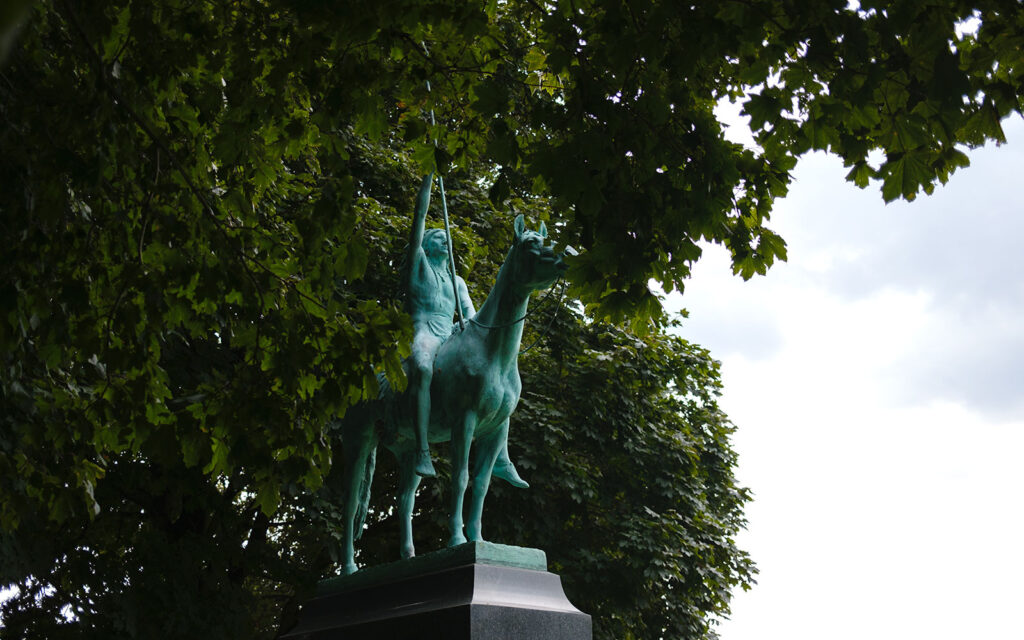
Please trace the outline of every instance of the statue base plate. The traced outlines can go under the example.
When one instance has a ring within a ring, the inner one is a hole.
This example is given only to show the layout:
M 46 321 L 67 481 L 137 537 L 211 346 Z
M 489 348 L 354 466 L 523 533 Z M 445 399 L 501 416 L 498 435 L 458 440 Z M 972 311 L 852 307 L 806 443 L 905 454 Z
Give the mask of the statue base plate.
M 302 609 L 297 626 L 280 637 L 285 640 L 592 640 L 591 618 L 574 607 L 565 596 L 559 577 L 547 571 L 544 551 L 482 542 L 476 542 L 326 580 L 320 583 L 317 593 Z

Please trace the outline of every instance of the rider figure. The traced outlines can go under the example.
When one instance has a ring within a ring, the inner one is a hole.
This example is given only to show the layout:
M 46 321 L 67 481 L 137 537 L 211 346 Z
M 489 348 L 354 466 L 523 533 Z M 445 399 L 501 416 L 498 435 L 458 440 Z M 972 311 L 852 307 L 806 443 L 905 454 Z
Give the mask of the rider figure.
M 434 359 L 439 348 L 452 332 L 452 323 L 456 308 L 455 289 L 466 320 L 475 315 L 475 309 L 463 279 L 456 274 L 453 287 L 448 258 L 447 235 L 444 229 L 424 230 L 432 182 L 432 174 L 424 177 L 417 199 L 406 259 L 406 307 L 412 318 L 414 334 L 408 365 L 408 393 L 413 404 L 413 416 L 417 449 L 415 471 L 419 476 L 434 477 L 436 473 L 431 461 L 428 445 L 428 432 L 431 402 L 430 393 Z M 509 459 L 506 439 L 496 461 L 492 475 L 501 478 L 518 487 L 528 487 Z

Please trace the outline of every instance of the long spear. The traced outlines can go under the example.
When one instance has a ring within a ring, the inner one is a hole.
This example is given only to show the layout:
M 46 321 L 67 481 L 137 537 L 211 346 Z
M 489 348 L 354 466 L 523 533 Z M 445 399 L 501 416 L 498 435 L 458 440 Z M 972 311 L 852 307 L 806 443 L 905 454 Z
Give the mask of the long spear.
M 450 270 L 452 275 L 452 283 L 458 321 L 460 326 L 460 330 L 464 330 L 465 326 L 462 306 L 456 281 L 456 270 L 454 256 L 454 251 L 450 228 L 443 178 L 438 167 L 437 178 L 440 190 L 448 253 Z M 437 127 L 433 108 L 431 106 L 430 113 L 431 126 Z M 423 41 L 421 43 L 429 58 L 429 51 Z M 429 94 L 430 91 L 430 84 L 428 79 L 425 84 Z M 437 146 L 437 140 L 435 137 L 434 141 L 435 149 Z

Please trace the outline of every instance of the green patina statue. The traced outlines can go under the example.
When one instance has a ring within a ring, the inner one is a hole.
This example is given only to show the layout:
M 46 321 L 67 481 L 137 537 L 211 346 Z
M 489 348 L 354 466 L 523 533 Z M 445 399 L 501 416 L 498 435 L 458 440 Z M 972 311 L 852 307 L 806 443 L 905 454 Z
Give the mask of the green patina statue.
M 426 443 L 452 441 L 452 477 L 448 547 L 482 539 L 481 520 L 483 505 L 492 474 L 519 486 L 526 486 L 507 457 L 508 420 L 519 399 L 521 384 L 517 363 L 530 292 L 551 286 L 567 269 L 562 258 L 547 241 L 544 223 L 538 231 L 526 231 L 522 215 L 515 218 L 515 241 L 484 304 L 475 313 L 464 282 L 446 267 L 447 237 L 443 230 L 424 231 L 431 184 L 429 175 L 420 187 L 406 262 L 407 305 L 414 322 L 413 352 L 405 364 L 410 384 L 404 393 L 396 393 L 383 377 L 379 399 L 353 406 L 340 423 L 344 452 L 345 573 L 355 572 L 354 543 L 363 529 L 378 443 L 393 452 L 399 463 L 399 518 L 401 525 L 401 557 L 414 556 L 411 521 L 416 489 L 422 476 L 435 475 Z M 469 466 L 470 446 L 474 442 L 473 493 L 464 529 L 463 504 L 470 477 Z M 470 317 L 463 330 L 452 330 L 458 292 L 458 302 Z
M 412 417 L 414 422 L 417 448 L 415 472 L 420 476 L 431 477 L 436 476 L 428 448 L 428 427 L 431 403 L 430 388 L 437 349 L 453 333 L 452 320 L 459 306 L 459 317 L 472 318 L 476 311 L 463 278 L 452 274 L 449 267 L 448 235 L 444 229 L 424 230 L 430 198 L 432 178 L 428 175 L 423 179 L 417 200 L 405 262 L 403 284 L 406 294 L 406 309 L 412 318 L 414 333 L 410 356 L 407 362 L 408 384 L 407 394 L 414 406 Z M 521 488 L 528 487 L 509 459 L 506 440 L 494 466 L 493 475 Z

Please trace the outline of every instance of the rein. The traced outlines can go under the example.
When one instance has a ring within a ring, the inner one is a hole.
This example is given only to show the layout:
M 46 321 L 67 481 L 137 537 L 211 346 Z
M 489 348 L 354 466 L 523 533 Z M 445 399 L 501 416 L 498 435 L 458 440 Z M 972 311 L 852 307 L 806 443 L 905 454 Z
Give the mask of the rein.
M 559 294 L 558 303 L 551 315 L 545 328 L 531 344 L 518 352 L 520 355 L 526 353 L 531 349 L 550 331 L 567 287 L 567 284 L 563 282 L 563 277 L 559 276 L 558 280 L 548 291 L 543 298 L 534 309 L 529 310 L 521 317 L 509 323 L 494 325 L 488 325 L 480 322 L 474 318 L 468 318 L 468 321 L 484 329 L 498 329 L 510 327 L 524 321 L 526 318 L 540 310 L 548 301 L 558 284 L 562 283 Z
M 548 299 L 555 289 L 553 285 L 535 309 L 529 310 L 521 317 L 511 322 L 497 325 L 488 325 L 480 322 L 473 318 L 469 318 L 468 321 L 484 329 L 498 329 L 510 327 L 523 321 L 538 310 L 542 305 L 546 303 Z M 562 280 L 561 275 L 556 282 L 556 284 Z M 564 285 L 561 292 L 564 293 Z

